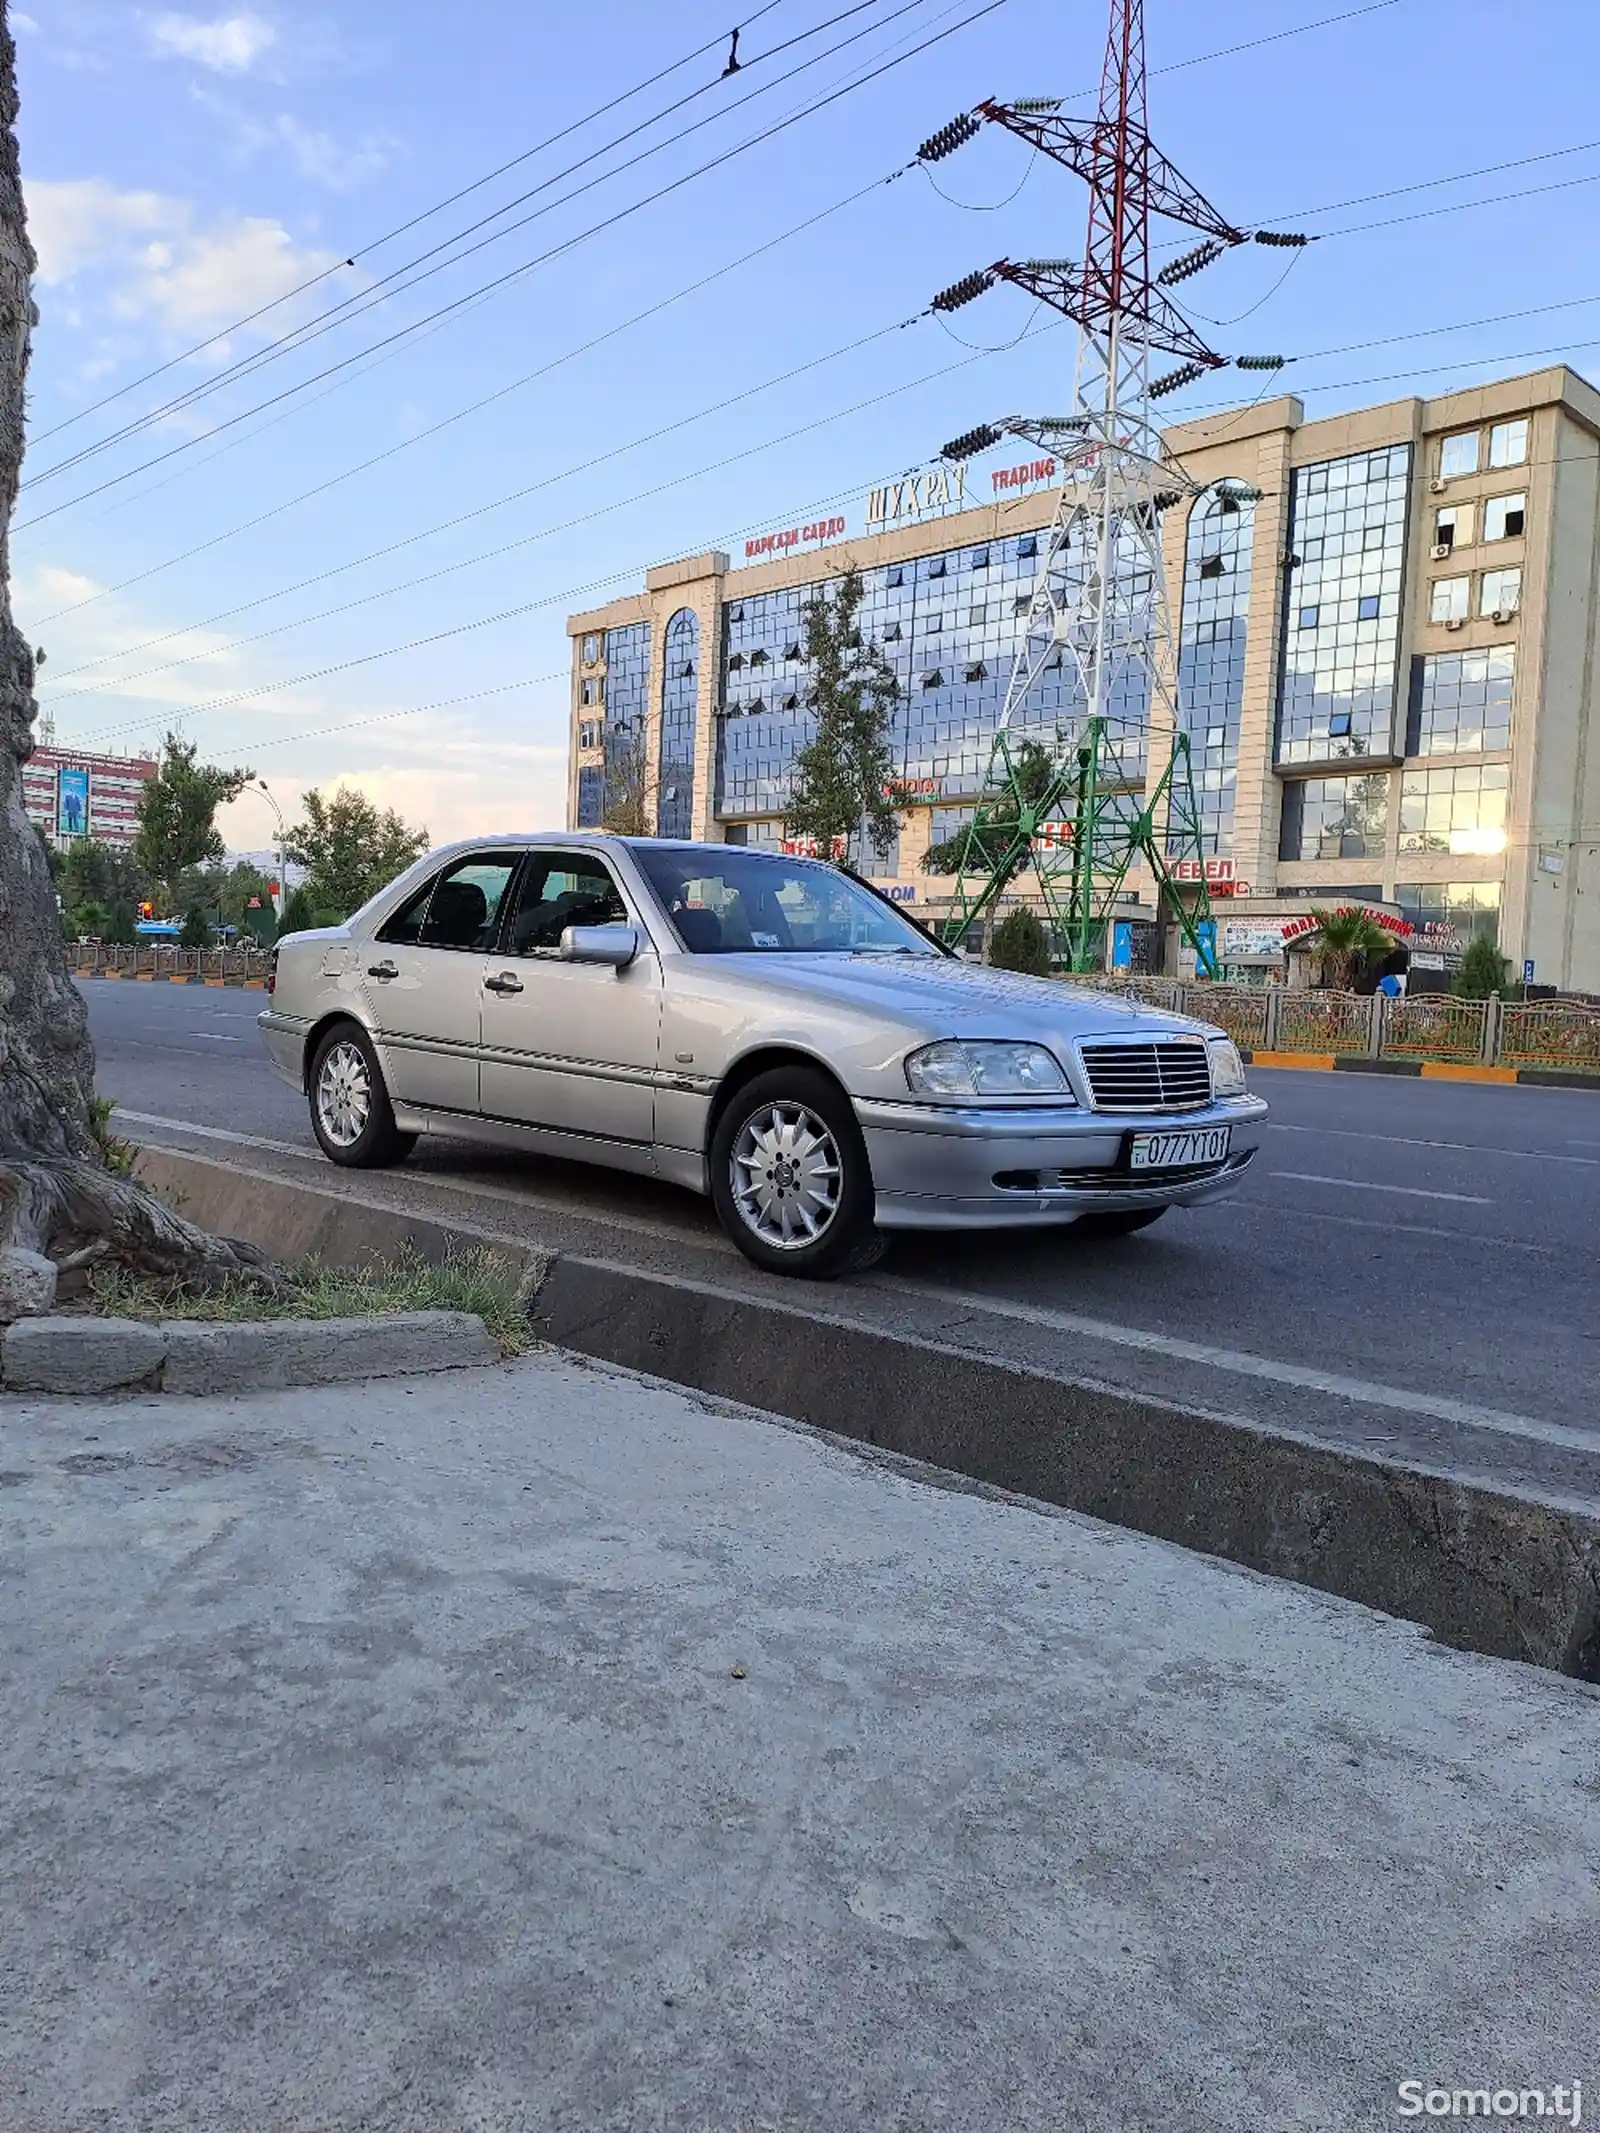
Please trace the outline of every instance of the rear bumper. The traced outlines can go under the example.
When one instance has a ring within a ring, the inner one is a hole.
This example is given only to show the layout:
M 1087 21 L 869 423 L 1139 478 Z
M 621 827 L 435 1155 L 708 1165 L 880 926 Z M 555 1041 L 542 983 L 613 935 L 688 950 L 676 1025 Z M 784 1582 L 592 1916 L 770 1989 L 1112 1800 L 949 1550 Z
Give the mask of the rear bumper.
M 299 1092 L 304 1092 L 304 1053 L 305 1039 L 310 1026 L 303 1018 L 288 1016 L 269 1009 L 256 1019 L 271 1064 L 280 1077 Z
M 884 1229 L 1014 1228 L 1056 1226 L 1088 1213 L 1192 1205 L 1225 1197 L 1236 1189 L 1256 1152 L 1267 1105 L 1248 1095 L 1177 1115 L 1110 1115 L 1069 1108 L 1012 1110 L 856 1102 L 875 1184 L 877 1224 Z M 1135 1131 L 1204 1129 L 1219 1126 L 1230 1128 L 1229 1156 L 1221 1163 L 1146 1177 L 1120 1168 L 1128 1134 Z

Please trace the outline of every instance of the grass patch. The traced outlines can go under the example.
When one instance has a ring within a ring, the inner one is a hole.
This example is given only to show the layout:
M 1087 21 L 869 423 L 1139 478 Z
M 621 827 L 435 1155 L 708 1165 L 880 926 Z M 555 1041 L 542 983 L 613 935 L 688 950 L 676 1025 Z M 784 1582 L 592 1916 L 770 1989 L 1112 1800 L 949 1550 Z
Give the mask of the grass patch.
M 114 1175 L 127 1176 L 132 1172 L 137 1152 L 134 1146 L 116 1136 L 111 1129 L 111 1120 L 115 1107 L 115 1100 L 96 1097 L 91 1102 L 91 1130 L 106 1166 Z
M 95 1311 L 103 1315 L 157 1320 L 176 1317 L 212 1321 L 254 1321 L 280 1318 L 315 1319 L 385 1315 L 422 1310 L 449 1310 L 477 1314 L 506 1356 L 522 1353 L 531 1345 L 525 1290 L 521 1275 L 488 1248 L 451 1250 L 441 1264 L 430 1264 L 409 1247 L 390 1262 L 358 1271 L 332 1268 L 313 1258 L 290 1270 L 281 1288 L 268 1291 L 244 1278 L 232 1277 L 201 1287 L 175 1280 L 149 1279 L 116 1267 L 96 1268 L 87 1283 Z

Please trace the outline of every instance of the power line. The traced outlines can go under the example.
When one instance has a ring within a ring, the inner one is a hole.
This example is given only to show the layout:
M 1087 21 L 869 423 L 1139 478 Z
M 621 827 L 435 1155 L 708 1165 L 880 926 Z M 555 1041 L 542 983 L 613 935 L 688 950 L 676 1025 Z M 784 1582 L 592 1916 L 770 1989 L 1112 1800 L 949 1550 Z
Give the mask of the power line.
M 385 245 L 601 117 L 613 111 L 707 53 L 721 49 L 724 33 L 720 33 L 619 95 L 609 98 L 582 117 L 350 253 L 342 264 L 345 269 Z M 336 263 L 172 358 L 33 438 L 35 445 L 57 435 L 147 383 L 190 360 L 342 270 Z M 782 4 L 782 0 L 769 0 L 737 26 L 741 32 Z
M 474 223 L 391 270 L 375 284 L 344 299 L 316 317 L 90 445 L 31 476 L 22 486 L 30 489 L 84 462 L 227 386 L 241 381 L 418 285 L 700 131 L 718 119 L 767 94 L 883 26 L 926 4 L 926 0 L 904 0 L 894 12 L 805 60 L 770 82 L 758 85 L 721 112 L 700 119 L 509 224 L 468 245 L 462 241 L 481 230 L 708 92 L 719 84 L 706 83 Z M 773 50 L 782 51 L 879 4 L 882 0 L 852 0 L 851 6 Z M 556 254 L 551 252 L 515 271 L 526 271 Z M 445 310 L 460 308 L 461 299 Z
M 918 322 L 905 317 L 731 396 L 724 396 L 684 417 L 442 522 L 238 606 L 65 671 L 61 679 L 208 627 L 250 608 L 279 599 L 481 517 L 668 436 L 871 345 Z M 249 644 L 423 585 L 507 553 L 583 521 L 578 519 L 558 528 L 544 528 L 420 576 L 256 634 L 132 674 L 50 695 L 44 699 L 50 709 L 86 694 L 117 692 L 153 675 L 220 656 Z

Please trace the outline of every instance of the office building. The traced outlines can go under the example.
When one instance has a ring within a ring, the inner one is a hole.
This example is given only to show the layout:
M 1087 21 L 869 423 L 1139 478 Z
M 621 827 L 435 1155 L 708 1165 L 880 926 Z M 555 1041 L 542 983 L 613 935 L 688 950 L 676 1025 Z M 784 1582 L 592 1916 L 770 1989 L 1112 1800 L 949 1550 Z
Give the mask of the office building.
M 133 843 L 144 786 L 157 775 L 158 765 L 153 759 L 81 752 L 48 744 L 39 744 L 21 769 L 24 811 L 53 845 L 62 849 L 84 836 L 125 851 Z
M 1520 975 L 1566 989 L 1600 990 L 1600 393 L 1559 366 L 1428 400 L 1411 398 L 1312 421 L 1289 395 L 1179 424 L 1167 440 L 1205 492 L 1167 515 L 1165 554 L 1221 959 L 1241 976 L 1270 969 L 1309 901 L 1368 903 L 1404 930 L 1420 967 L 1450 968 L 1474 933 L 1491 935 Z M 838 514 L 751 540 L 740 563 L 713 552 L 650 569 L 644 589 L 570 619 L 573 679 L 569 822 L 597 823 L 630 771 L 655 833 L 779 845 L 794 758 L 810 733 L 802 609 L 815 590 L 853 563 L 865 574 L 864 626 L 893 662 L 901 688 L 891 739 L 908 798 L 895 847 L 867 869 L 922 915 L 939 916 L 953 884 L 921 869 L 922 855 L 972 815 L 1056 496 L 1054 463 L 1001 447 L 981 462 L 874 491 L 859 533 Z M 1112 955 L 1178 968 L 1175 930 L 1154 927 L 1153 883 L 1134 871 Z

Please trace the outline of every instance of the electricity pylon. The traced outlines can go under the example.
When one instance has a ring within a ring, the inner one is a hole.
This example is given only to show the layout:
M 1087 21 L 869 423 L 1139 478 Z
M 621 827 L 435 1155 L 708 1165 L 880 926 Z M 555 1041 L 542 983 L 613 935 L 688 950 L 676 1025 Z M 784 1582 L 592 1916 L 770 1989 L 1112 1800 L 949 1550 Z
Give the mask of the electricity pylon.
M 1058 455 L 1063 484 L 1003 707 L 977 816 L 966 833 L 946 939 L 957 944 L 1020 875 L 1031 870 L 1073 970 L 1095 968 L 1130 867 L 1141 859 L 1154 877 L 1158 908 L 1171 910 L 1204 975 L 1215 974 L 1201 824 L 1179 698 L 1178 659 L 1161 546 L 1161 514 L 1202 489 L 1167 451 L 1151 413 L 1153 401 L 1225 365 L 1166 292 L 1251 236 L 1227 221 L 1157 149 L 1147 133 L 1143 0 L 1113 0 L 1097 113 L 1088 122 L 1064 118 L 1058 98 L 981 104 L 924 143 L 918 159 L 936 162 L 994 122 L 1083 177 L 1091 194 L 1084 260 L 999 261 L 942 291 L 932 308 L 951 312 L 1005 281 L 1070 317 L 1079 327 L 1072 414 L 1048 419 L 1007 416 L 947 443 L 941 456 L 961 461 L 1012 433 Z M 1152 273 L 1150 225 L 1157 214 L 1202 233 L 1199 245 Z M 1197 860 L 1192 900 L 1178 894 L 1176 865 Z M 1256 231 L 1257 243 L 1299 246 L 1305 237 Z M 1151 357 L 1177 356 L 1178 367 L 1152 380 Z M 1281 357 L 1243 357 L 1240 368 L 1275 370 Z

